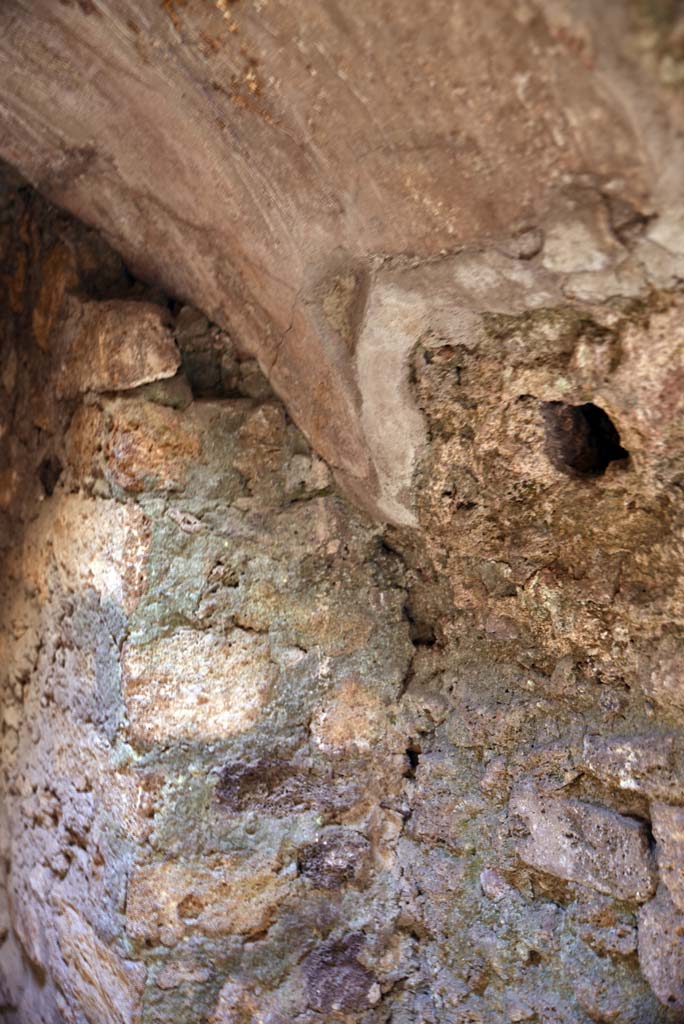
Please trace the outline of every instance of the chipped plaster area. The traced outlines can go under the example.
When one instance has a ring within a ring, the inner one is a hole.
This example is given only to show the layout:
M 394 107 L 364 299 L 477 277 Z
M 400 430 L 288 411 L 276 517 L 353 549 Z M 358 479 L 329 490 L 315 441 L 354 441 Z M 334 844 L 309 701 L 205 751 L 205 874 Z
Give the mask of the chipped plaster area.
M 411 494 L 414 476 L 427 440 L 426 428 L 410 389 L 411 357 L 417 344 L 436 350 L 446 345 L 476 347 L 483 330 L 483 317 L 494 315 L 518 315 L 543 309 L 565 308 L 597 315 L 609 325 L 619 303 L 646 299 L 654 289 L 672 289 L 684 278 L 684 223 L 679 205 L 648 218 L 590 185 L 574 185 L 559 191 L 540 214 L 539 224 L 491 247 L 472 250 L 414 266 L 378 269 L 372 277 L 364 320 L 359 328 L 354 359 L 355 380 L 360 394 L 360 422 L 379 486 L 378 514 L 398 525 L 417 525 Z M 578 369 L 600 400 L 611 404 L 611 396 L 597 379 L 596 353 L 577 351 Z M 574 387 L 562 373 L 553 378 L 529 383 L 551 399 L 563 399 Z
M 409 388 L 409 358 L 414 345 L 425 329 L 427 306 L 418 296 L 404 293 L 390 282 L 374 282 L 364 324 L 361 329 L 356 348 L 356 373 L 361 399 L 361 425 L 377 471 L 381 513 L 388 519 L 403 525 L 415 525 L 416 520 L 410 505 L 411 487 L 417 456 L 426 438 L 423 420 L 411 399 Z
M 495 251 L 467 253 L 410 269 L 378 271 L 372 280 L 366 314 L 358 336 L 355 357 L 355 373 L 361 401 L 361 425 L 377 474 L 381 498 L 378 510 L 386 520 L 402 525 L 417 525 L 411 501 L 413 476 L 427 439 L 424 422 L 410 389 L 411 357 L 419 342 L 435 349 L 446 343 L 472 347 L 482 329 L 483 312 L 516 312 L 558 304 L 562 299 L 554 278 L 540 266 L 530 266 Z

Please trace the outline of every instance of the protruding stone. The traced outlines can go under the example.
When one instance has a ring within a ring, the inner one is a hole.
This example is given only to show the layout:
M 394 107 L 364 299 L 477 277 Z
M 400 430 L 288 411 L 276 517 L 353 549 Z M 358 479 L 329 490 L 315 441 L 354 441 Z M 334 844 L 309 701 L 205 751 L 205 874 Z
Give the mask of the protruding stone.
M 103 598 L 114 599 L 129 615 L 136 606 L 145 586 L 150 538 L 149 526 L 146 517 L 138 506 L 131 504 L 118 504 L 110 507 L 101 502 L 70 495 L 63 498 L 56 514 L 52 511 L 52 529 L 51 540 L 56 561 L 64 584 L 69 588 L 93 586 Z
M 512 798 L 509 805 L 510 813 L 522 818 L 529 834 L 518 843 L 518 855 L 529 866 L 566 880 L 588 886 L 618 899 L 644 902 L 655 890 L 655 868 L 649 848 L 648 834 L 644 824 L 610 810 L 576 800 L 562 800 L 541 796 L 530 790 L 519 790 Z
M 105 473 L 110 482 L 136 494 L 146 489 L 169 491 L 180 489 L 185 485 L 189 465 L 202 452 L 199 435 L 178 411 L 147 402 L 131 400 L 110 405 L 111 422 L 104 446 L 106 465 Z
M 290 498 L 297 498 L 310 495 L 329 488 L 332 482 L 329 470 L 325 463 L 317 457 L 300 454 L 295 454 L 286 467 L 285 476 L 286 495 Z
M 496 869 L 490 868 L 485 868 L 480 875 L 480 885 L 485 896 L 490 900 L 494 902 L 498 902 L 503 899 L 508 898 L 515 893 L 514 887 L 510 885 Z
M 180 364 L 180 357 L 167 322 L 167 313 L 151 303 L 113 300 L 109 301 L 84 303 L 78 307 L 78 315 L 66 326 L 61 369 L 57 382 L 58 393 L 65 398 L 89 391 L 103 392 L 128 390 L 153 381 L 174 376 Z
M 653 833 L 656 840 L 656 856 L 661 878 L 667 888 L 672 899 L 680 911 L 684 912 L 684 807 L 677 807 L 655 802 L 651 808 Z
M 234 467 L 249 481 L 256 481 L 275 471 L 280 465 L 279 449 L 283 442 L 286 426 L 286 421 L 282 407 L 272 402 L 262 404 L 249 414 L 237 433 L 237 444 L 233 462 Z
M 665 887 L 660 885 L 655 898 L 642 907 L 639 914 L 638 937 L 638 950 L 641 969 L 659 1000 L 671 1010 L 684 1010 L 684 913 L 676 907 Z
M 645 681 L 645 689 L 658 705 L 669 710 L 684 711 L 684 643 L 681 637 L 667 634 L 660 642 L 652 662 L 651 669 Z
M 26 532 L 21 550 L 23 576 L 45 600 L 49 592 L 50 573 L 56 571 L 56 578 L 66 591 L 79 592 L 88 587 L 95 589 L 102 600 L 115 601 L 128 615 L 134 610 L 145 587 L 150 537 L 148 520 L 140 508 L 132 504 L 111 505 L 72 494 L 60 494 L 41 514 Z
M 352 935 L 338 942 L 328 942 L 315 949 L 303 962 L 310 1007 L 324 1014 L 343 1014 L 363 1011 L 373 1004 L 375 978 L 359 961 L 357 957 L 363 945 L 362 935 Z
M 184 628 L 149 645 L 126 644 L 122 664 L 124 696 L 127 708 L 131 741 L 143 745 L 183 738 L 205 741 L 242 732 L 255 724 L 268 697 L 277 671 L 269 656 L 268 645 L 262 637 L 239 630 L 226 637 L 213 633 Z
M 546 269 L 561 274 L 602 271 L 624 257 L 625 253 L 611 232 L 606 208 L 599 193 L 583 189 L 574 193 L 570 191 L 557 199 L 555 206 L 544 226 L 545 236 L 542 263 Z
M 350 830 L 332 829 L 317 837 L 316 841 L 308 844 L 300 850 L 298 858 L 299 869 L 302 875 L 318 888 L 327 889 L 338 889 L 346 884 L 361 881 L 369 869 L 370 843 L 359 833 Z
M 199 860 L 169 861 L 141 866 L 133 872 L 129 884 L 127 899 L 127 932 L 132 939 L 175 945 L 188 931 L 214 936 L 230 934 L 250 936 L 263 931 L 272 921 L 278 906 L 287 893 L 289 882 L 273 872 L 268 865 L 240 864 L 230 858 L 204 859 Z
M 350 678 L 344 682 L 337 692 L 325 705 L 314 714 L 311 724 L 311 734 L 317 746 L 326 752 L 355 750 L 359 751 L 370 750 L 381 738 L 386 729 L 386 718 L 382 704 L 376 695 L 358 681 Z
M 590 735 L 585 738 L 584 743 L 582 767 L 590 772 L 604 783 L 654 799 L 676 802 L 684 801 L 684 777 L 677 771 L 675 738 L 671 735 L 655 735 L 620 737 L 605 737 Z

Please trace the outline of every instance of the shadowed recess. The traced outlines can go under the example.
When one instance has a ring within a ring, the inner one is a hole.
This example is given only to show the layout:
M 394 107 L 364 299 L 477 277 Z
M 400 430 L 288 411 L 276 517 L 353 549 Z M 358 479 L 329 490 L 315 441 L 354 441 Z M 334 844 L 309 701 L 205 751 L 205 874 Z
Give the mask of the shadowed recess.
M 607 413 L 595 404 L 570 405 L 559 401 L 542 402 L 542 412 L 546 429 L 546 449 L 549 459 L 557 469 L 570 475 L 590 477 L 603 475 L 611 462 L 629 459 L 629 452 L 621 446 L 619 433 Z

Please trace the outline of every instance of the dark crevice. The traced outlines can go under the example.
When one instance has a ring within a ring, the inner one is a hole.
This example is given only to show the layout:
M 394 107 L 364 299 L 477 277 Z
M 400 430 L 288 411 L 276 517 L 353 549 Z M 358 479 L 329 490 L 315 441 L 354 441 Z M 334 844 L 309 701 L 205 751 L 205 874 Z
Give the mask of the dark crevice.
M 415 779 L 420 757 L 421 749 L 420 745 L 411 737 L 405 752 L 408 764 L 407 768 L 403 774 L 404 778 L 411 779 Z
M 41 461 L 38 471 L 40 481 L 46 496 L 51 496 L 54 492 L 56 486 L 62 472 L 62 465 L 59 459 L 54 456 L 48 456 Z
M 430 647 L 435 645 L 436 640 L 436 636 L 434 628 L 432 624 L 426 621 L 416 613 L 416 612 L 407 601 L 403 608 L 403 614 L 409 625 L 410 638 L 413 645 Z
M 573 476 L 590 477 L 603 475 L 611 462 L 627 460 L 630 453 L 620 444 L 620 435 L 607 413 L 593 403 L 573 405 L 558 401 L 542 402 L 541 407 L 546 430 L 546 453 L 556 469 Z

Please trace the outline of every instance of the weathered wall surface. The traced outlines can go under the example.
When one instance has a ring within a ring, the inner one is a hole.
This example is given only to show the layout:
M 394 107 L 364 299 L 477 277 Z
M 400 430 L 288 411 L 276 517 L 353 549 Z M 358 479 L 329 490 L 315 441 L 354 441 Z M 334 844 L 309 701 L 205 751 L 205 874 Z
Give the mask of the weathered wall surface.
M 105 244 L 4 173 L 0 209 L 0 515 L 2 630 L 0 634 L 0 1012 L 10 1024 L 424 1024 L 673 1024 L 684 1019 L 684 511 L 684 235 L 680 137 L 684 49 L 675 5 L 567 3 L 292 3 L 9 3 L 0 11 L 0 147 L 43 191 L 104 230 L 146 287 Z
M 388 438 L 384 390 L 400 387 L 406 352 L 386 334 L 384 369 L 379 378 L 355 348 L 375 269 L 393 261 L 434 261 L 474 244 L 530 253 L 530 229 L 545 229 L 546 203 L 568 184 L 583 184 L 644 214 L 667 214 L 681 205 L 682 101 L 681 27 L 673 0 L 595 3 L 590 0 L 420 0 L 347 0 L 167 0 L 163 3 L 132 0 L 7 0 L 0 11 L 0 153 L 52 199 L 102 230 L 138 274 L 200 308 L 255 356 L 294 419 L 355 499 L 392 522 L 415 523 L 409 484 L 424 438 L 417 421 L 405 422 L 400 445 Z M 570 270 L 597 270 L 596 265 L 574 264 Z
M 487 253 L 443 261 L 438 268 L 390 268 L 375 279 L 377 318 L 421 300 L 405 386 L 429 439 L 416 482 L 418 529 L 374 525 L 336 495 L 328 467 L 310 449 L 252 361 L 238 358 L 229 338 L 201 315 L 135 283 L 101 241 L 45 206 L 30 190 L 7 186 L 3 200 L 2 468 L 3 622 L 0 962 L 1 1011 L 11 1024 L 91 1024 L 399 1022 L 677 1022 L 684 1014 L 682 594 L 682 300 L 676 289 L 638 284 L 639 297 L 595 301 L 604 270 L 593 271 L 591 304 L 562 296 L 547 245 L 524 263 Z M 572 254 L 623 245 L 597 198 L 597 214 Z M 623 238 L 629 252 L 645 247 L 655 228 L 637 218 Z M 619 444 L 606 426 L 570 410 L 588 402 L 607 411 L 620 433 Z

